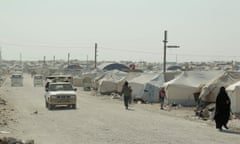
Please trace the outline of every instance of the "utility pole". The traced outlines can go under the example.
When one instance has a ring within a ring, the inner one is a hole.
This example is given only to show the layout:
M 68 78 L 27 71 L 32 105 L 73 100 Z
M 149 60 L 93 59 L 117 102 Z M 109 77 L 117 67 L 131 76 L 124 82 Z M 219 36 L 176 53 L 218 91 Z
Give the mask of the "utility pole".
M 163 39 L 164 47 L 164 51 L 163 64 L 163 71 L 165 77 L 166 69 L 166 55 L 167 41 L 168 43 L 167 38 L 167 32 L 165 29 L 164 34 L 164 41 Z
M 88 56 L 87 54 L 87 57 L 86 66 L 88 70 Z
M 163 64 L 163 68 L 164 80 L 166 80 L 166 52 L 167 48 L 180 48 L 180 46 L 174 45 L 167 45 L 167 41 L 168 43 L 167 38 L 167 32 L 165 29 L 164 34 L 164 41 L 163 39 L 164 47 L 164 51 Z
M 20 64 L 22 67 L 22 53 L 20 53 L 19 57 L 20 55 Z
M 2 64 L 2 47 L 0 45 L 0 64 Z
M 68 67 L 70 63 L 70 53 L 68 53 Z
M 94 66 L 95 70 L 97 66 L 97 43 L 95 43 L 95 68 Z
M 53 65 L 55 65 L 55 56 L 53 56 Z
M 44 56 L 43 60 L 44 66 L 46 63 L 46 56 Z

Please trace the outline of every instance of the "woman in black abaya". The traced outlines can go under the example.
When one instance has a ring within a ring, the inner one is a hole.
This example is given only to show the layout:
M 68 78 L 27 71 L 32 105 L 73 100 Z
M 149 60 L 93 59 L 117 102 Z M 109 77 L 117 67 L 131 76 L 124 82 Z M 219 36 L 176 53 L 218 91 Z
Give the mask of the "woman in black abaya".
M 221 87 L 217 97 L 216 99 L 216 103 L 214 119 L 216 123 L 216 128 L 220 130 L 222 130 L 222 126 L 223 126 L 227 129 L 228 129 L 227 125 L 230 115 L 230 111 L 231 107 L 230 109 L 231 102 L 229 97 L 227 93 L 226 92 L 224 87 Z

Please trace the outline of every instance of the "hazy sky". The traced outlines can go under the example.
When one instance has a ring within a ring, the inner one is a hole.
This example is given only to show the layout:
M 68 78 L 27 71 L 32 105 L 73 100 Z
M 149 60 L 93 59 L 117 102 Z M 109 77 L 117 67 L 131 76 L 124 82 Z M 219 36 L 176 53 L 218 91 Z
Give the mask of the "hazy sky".
M 52 59 L 54 55 L 58 59 L 67 59 L 67 53 L 70 53 L 72 59 L 88 60 L 94 60 L 94 42 L 98 43 L 98 60 L 122 60 L 159 62 L 163 62 L 163 44 L 164 30 L 168 30 L 168 37 L 169 45 L 180 45 L 180 49 L 167 49 L 167 61 L 203 61 L 226 60 L 240 60 L 240 0 L 0 0 L 0 45 L 2 49 L 2 55 L 4 59 L 19 59 L 21 52 L 23 60 L 29 59 L 34 60 L 43 59 L 43 55 L 48 59 Z

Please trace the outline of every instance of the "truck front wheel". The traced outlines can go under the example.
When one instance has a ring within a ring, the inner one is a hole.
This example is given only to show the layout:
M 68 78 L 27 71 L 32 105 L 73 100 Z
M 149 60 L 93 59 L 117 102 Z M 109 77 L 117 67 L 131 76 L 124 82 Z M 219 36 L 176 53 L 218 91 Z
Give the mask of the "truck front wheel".
M 73 104 L 72 107 L 74 109 L 76 109 L 76 104 Z
M 51 110 L 54 108 L 54 105 L 50 104 L 48 104 L 48 109 Z

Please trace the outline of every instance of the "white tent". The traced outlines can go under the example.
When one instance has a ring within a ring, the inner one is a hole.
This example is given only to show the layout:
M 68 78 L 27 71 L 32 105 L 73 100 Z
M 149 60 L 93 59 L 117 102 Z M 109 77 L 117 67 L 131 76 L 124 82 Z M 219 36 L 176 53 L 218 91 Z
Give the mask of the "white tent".
M 126 76 L 127 78 L 128 73 L 117 70 L 112 70 L 114 71 L 110 71 L 106 72 L 106 73 L 103 78 L 99 80 L 99 84 L 98 91 L 102 94 L 110 94 L 112 92 L 121 92 L 122 86 L 125 81 Z
M 240 111 L 240 81 L 237 82 L 227 87 L 226 90 L 231 100 L 231 108 L 232 112 L 237 113 L 239 113 Z
M 151 80 L 145 84 L 144 93 L 143 98 L 144 96 L 145 101 L 152 103 L 153 102 L 158 102 L 159 100 L 159 92 L 161 87 L 163 87 L 164 81 L 164 75 L 162 74 L 158 74 L 160 75 L 157 75 Z
M 206 84 L 202 89 L 200 96 L 201 100 L 205 102 L 215 102 L 216 100 L 217 94 L 219 93 L 220 87 L 228 87 L 230 85 L 235 83 L 240 80 L 240 72 L 236 72 L 228 71 L 227 72 L 223 72 L 217 75 L 216 76 L 216 77 Z
M 132 94 L 132 98 L 135 100 L 142 100 L 146 102 L 154 102 L 158 101 L 158 92 L 160 87 L 164 82 L 163 76 L 159 76 L 162 74 L 156 73 L 142 73 L 141 75 L 129 81 L 129 85 L 130 85 L 133 91 Z M 157 95 L 156 93 L 157 91 Z
M 200 87 L 205 84 L 217 75 L 221 71 L 185 71 L 187 72 L 183 72 L 178 76 L 174 79 L 164 84 L 167 99 L 169 104 L 176 103 L 174 104 L 190 105 L 194 105 L 195 103 L 194 96 L 192 95 L 196 92 L 200 91 L 199 88 Z
M 74 86 L 81 87 L 85 87 L 87 85 L 88 87 L 92 87 L 92 83 L 93 85 L 92 81 L 98 76 L 102 75 L 103 73 L 102 71 L 98 71 L 94 70 L 94 71 L 82 73 L 81 76 L 74 76 L 73 78 L 73 82 Z

